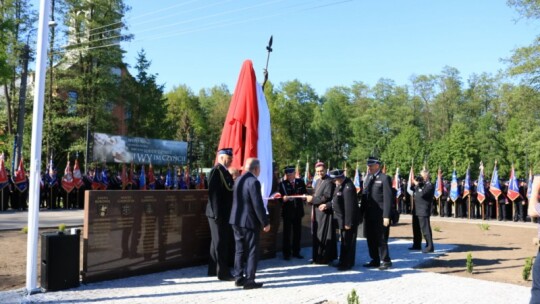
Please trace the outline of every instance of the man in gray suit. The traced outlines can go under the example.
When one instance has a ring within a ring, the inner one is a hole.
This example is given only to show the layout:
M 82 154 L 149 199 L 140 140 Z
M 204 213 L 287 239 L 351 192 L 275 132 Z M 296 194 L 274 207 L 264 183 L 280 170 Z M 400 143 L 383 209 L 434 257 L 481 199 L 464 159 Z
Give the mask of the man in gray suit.
M 239 287 L 241 286 L 245 289 L 253 289 L 262 287 L 264 284 L 255 282 L 255 276 L 258 260 L 259 235 L 261 229 L 265 232 L 270 231 L 270 225 L 262 197 L 261 190 L 261 185 L 257 178 L 260 173 L 260 161 L 255 158 L 249 158 L 244 165 L 245 173 L 236 180 L 233 191 L 233 204 L 229 223 L 233 226 L 236 250 L 235 254 L 234 269 L 235 285 Z

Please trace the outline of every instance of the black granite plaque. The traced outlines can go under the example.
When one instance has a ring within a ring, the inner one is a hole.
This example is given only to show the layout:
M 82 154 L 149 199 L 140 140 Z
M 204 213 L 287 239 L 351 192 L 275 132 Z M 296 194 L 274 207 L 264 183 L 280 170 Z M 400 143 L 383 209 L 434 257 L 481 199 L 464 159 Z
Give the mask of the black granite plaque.
M 82 276 L 83 282 L 92 282 L 167 270 L 176 268 L 206 264 L 209 257 L 210 233 L 205 211 L 208 195 L 207 190 L 182 190 L 180 191 L 86 191 L 83 239 L 83 267 Z M 271 227 L 271 231 L 267 233 L 261 232 L 261 258 L 273 258 L 281 247 L 281 242 L 276 241 L 280 232 L 281 206 L 279 201 L 270 200 L 268 205 Z M 303 232 L 303 240 L 311 243 L 311 236 Z

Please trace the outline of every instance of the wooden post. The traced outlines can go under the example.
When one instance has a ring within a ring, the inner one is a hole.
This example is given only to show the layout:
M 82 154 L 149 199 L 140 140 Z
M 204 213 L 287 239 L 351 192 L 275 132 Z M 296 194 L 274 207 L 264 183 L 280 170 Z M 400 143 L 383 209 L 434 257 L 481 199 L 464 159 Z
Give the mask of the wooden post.
M 496 205 L 495 203 L 496 209 L 496 218 L 498 221 L 499 217 L 498 218 L 499 210 L 499 206 L 498 197 L 494 198 L 496 199 Z
M 471 217 L 471 209 L 472 211 L 471 204 L 471 198 L 469 193 L 468 198 L 468 210 L 469 208 L 468 216 L 469 221 Z

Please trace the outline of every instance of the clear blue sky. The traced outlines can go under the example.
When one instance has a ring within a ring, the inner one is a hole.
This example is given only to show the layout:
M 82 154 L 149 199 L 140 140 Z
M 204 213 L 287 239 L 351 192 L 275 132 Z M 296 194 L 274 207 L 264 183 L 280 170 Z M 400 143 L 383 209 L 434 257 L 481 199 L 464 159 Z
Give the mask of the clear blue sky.
M 126 52 L 125 59 L 133 68 L 137 52 L 143 47 L 152 63 L 150 73 L 158 74 L 158 83 L 164 83 L 167 91 L 180 84 L 187 84 L 196 95 L 200 89 L 225 84 L 233 91 L 242 62 L 246 59 L 252 59 L 257 76 L 261 80 L 267 57 L 266 47 L 270 34 L 275 38 L 269 65 L 269 79 L 275 84 L 296 79 L 312 86 L 320 96 L 330 87 L 338 85 L 351 86 L 355 80 L 372 86 L 381 78 L 393 79 L 398 85 L 407 85 L 412 74 L 439 74 L 445 65 L 459 69 L 464 82 L 471 74 L 487 72 L 494 74 L 506 66 L 500 59 L 510 57 L 512 49 L 530 44 L 540 31 L 539 24 L 522 19 L 515 23 L 519 16 L 515 10 L 507 6 L 505 0 L 423 0 L 289 1 L 276 0 L 234 1 L 213 0 L 197 1 L 162 0 L 156 1 L 126 0 L 126 4 L 132 7 L 126 18 L 130 31 L 135 37 L 133 41 L 122 45 Z

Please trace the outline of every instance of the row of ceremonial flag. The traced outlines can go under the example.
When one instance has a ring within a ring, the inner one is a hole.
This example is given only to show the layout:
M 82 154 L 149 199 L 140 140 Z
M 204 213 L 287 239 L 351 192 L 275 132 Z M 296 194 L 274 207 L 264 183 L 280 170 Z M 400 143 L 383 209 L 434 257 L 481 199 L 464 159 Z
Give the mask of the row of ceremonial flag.
M 24 167 L 23 163 L 23 159 L 21 158 L 17 169 L 15 173 L 12 178 L 12 181 L 15 187 L 18 191 L 23 192 L 27 190 L 28 186 L 28 181 Z M 10 183 L 5 165 L 4 156 L 3 152 L 0 156 L 0 191 Z
M 76 159 L 72 168 L 68 157 L 68 159 L 62 179 L 58 179 L 52 159 L 49 162 L 48 167 L 41 181 L 41 189 L 46 185 L 52 187 L 60 185 L 68 194 L 75 189 L 79 189 L 84 185 L 83 178 L 79 165 L 78 159 Z M 152 164 L 148 165 L 148 172 L 146 173 L 144 164 L 141 166 L 140 173 L 136 174 L 134 164 L 132 164 L 129 173 L 124 163 L 120 177 L 122 189 L 127 189 L 136 185 L 139 190 L 155 189 L 156 185 L 156 179 Z M 191 182 L 191 177 L 187 165 L 181 177 L 173 173 L 177 171 L 168 168 L 164 184 L 165 188 L 170 189 L 189 189 Z M 23 158 L 21 158 L 17 169 L 11 180 L 18 191 L 23 192 L 27 190 L 28 186 L 28 181 Z M 107 190 L 110 182 L 108 173 L 106 169 L 96 169 L 91 179 L 91 186 L 92 190 Z M 5 166 L 4 153 L 0 154 L 0 190 L 7 186 L 10 182 Z M 205 189 L 204 177 L 199 173 L 195 179 L 196 189 Z
M 488 189 L 486 189 L 485 177 L 483 164 L 481 162 L 476 191 L 478 200 L 481 204 L 486 198 L 486 191 L 489 191 L 496 199 L 503 194 L 499 179 L 497 164 L 495 161 L 495 163 Z M 506 197 L 512 201 L 515 201 L 523 198 L 519 191 L 518 181 L 516 176 L 514 166 L 512 165 L 508 182 Z M 449 195 L 450 199 L 454 202 L 459 198 L 460 194 L 458 190 L 458 183 L 456 171 L 454 168 L 452 175 L 451 185 Z M 472 185 L 469 167 L 466 172 L 463 188 L 462 198 L 466 198 L 471 195 L 471 191 Z M 445 190 L 442 180 L 442 174 L 439 168 L 435 185 L 435 198 L 439 198 Z M 532 168 L 529 172 L 527 197 L 530 197 L 533 174 L 532 176 Z
M 118 178 L 121 183 L 121 189 L 155 190 L 156 188 L 156 183 L 158 182 L 152 164 L 150 163 L 147 170 L 145 169 L 145 165 L 141 165 L 139 173 L 137 173 L 134 164 L 132 163 L 128 172 L 127 164 L 123 164 L 121 172 Z M 189 166 L 186 166 L 182 173 L 176 174 L 178 168 L 175 167 L 167 169 L 164 182 L 164 188 L 169 189 L 190 189 L 192 182 L 192 178 L 190 174 Z M 97 168 L 94 172 L 93 176 L 91 177 L 91 184 L 92 190 L 105 190 L 109 188 L 110 180 L 107 169 L 101 169 Z M 206 188 L 204 177 L 200 172 L 194 180 L 195 184 L 195 189 L 204 189 Z
M 496 199 L 503 193 L 499 180 L 497 162 L 495 163 L 488 190 L 485 186 L 484 166 L 481 162 L 479 176 L 477 180 L 477 197 L 480 202 L 484 201 L 486 197 L 486 191 L 489 191 Z M 519 189 L 518 180 L 515 174 L 514 166 L 512 165 L 508 182 L 508 187 L 506 195 L 512 202 L 522 198 Z M 460 197 L 456 170 L 454 169 L 452 173 L 452 177 L 450 185 L 449 194 L 450 199 L 454 202 Z M 441 169 L 438 169 L 435 185 L 435 192 L 434 197 L 438 200 L 444 193 L 448 192 L 443 182 Z M 471 195 L 471 190 L 472 184 L 469 167 L 466 172 L 463 189 L 461 197 L 465 198 Z M 396 198 L 402 195 L 401 179 L 399 168 L 397 168 L 395 174 L 392 179 L 392 186 L 396 191 Z M 355 171 L 353 182 L 358 192 L 362 189 L 362 177 L 357 164 Z M 407 182 L 406 190 L 411 196 L 413 192 L 414 168 L 411 166 Z M 303 178 L 307 186 L 316 184 L 316 180 L 313 180 L 309 170 L 309 164 L 307 161 L 305 171 Z M 527 197 L 530 197 L 533 176 L 531 168 L 529 173 L 528 182 L 528 188 Z M 296 178 L 301 178 L 299 162 L 296 167 Z M 386 173 L 386 165 L 380 170 Z M 366 173 L 363 177 L 367 176 L 367 168 Z

